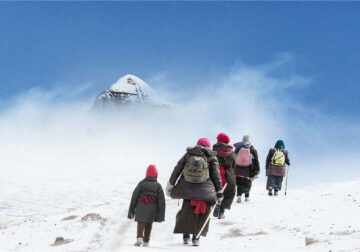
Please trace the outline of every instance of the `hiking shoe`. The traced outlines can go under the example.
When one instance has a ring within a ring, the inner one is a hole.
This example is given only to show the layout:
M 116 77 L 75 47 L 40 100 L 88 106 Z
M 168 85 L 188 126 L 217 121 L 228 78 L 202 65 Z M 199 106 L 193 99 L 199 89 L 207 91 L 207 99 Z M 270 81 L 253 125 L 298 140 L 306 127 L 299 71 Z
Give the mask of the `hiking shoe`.
M 218 217 L 219 216 L 220 208 L 219 206 L 216 206 L 214 211 L 213 214 L 214 217 Z
M 138 247 L 142 245 L 143 243 L 143 239 L 142 238 L 138 238 L 134 245 L 134 246 L 138 246 Z
M 199 239 L 195 239 L 197 238 L 193 239 L 192 240 L 192 245 L 195 246 L 199 246 L 200 244 Z
M 237 199 L 237 203 L 241 203 L 241 196 L 238 196 Z
M 190 243 L 190 238 L 183 238 L 183 242 L 186 246 L 187 245 Z
M 277 196 L 278 196 L 278 190 L 274 190 L 274 195 Z
M 245 201 L 247 202 L 251 200 L 250 199 L 249 197 L 245 197 Z
M 149 242 L 144 242 L 143 245 L 145 247 L 149 247 Z
M 218 217 L 218 219 L 224 219 L 225 217 L 224 213 L 220 213 Z

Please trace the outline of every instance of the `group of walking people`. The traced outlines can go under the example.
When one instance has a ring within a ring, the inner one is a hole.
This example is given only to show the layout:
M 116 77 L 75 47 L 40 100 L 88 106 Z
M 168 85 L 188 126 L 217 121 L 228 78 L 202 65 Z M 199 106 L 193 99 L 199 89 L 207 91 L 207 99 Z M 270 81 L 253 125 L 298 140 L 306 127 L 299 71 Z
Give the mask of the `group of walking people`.
M 260 168 L 257 151 L 251 142 L 250 135 L 245 135 L 242 141 L 230 146 L 230 137 L 223 132 L 217 135 L 217 143 L 212 146 L 210 140 L 206 138 L 199 139 L 194 147 L 188 148 L 173 170 L 166 187 L 166 195 L 174 199 L 183 199 L 182 206 L 176 216 L 174 233 L 183 234 L 183 244 L 200 245 L 200 236 L 206 236 L 209 229 L 210 215 L 221 219 L 225 218 L 225 209 L 230 209 L 236 195 L 236 202 L 241 204 L 243 193 L 245 202 L 250 200 L 250 192 L 253 180 L 257 178 L 260 172 Z M 145 179 L 139 182 L 132 195 L 128 214 L 128 218 L 134 218 L 137 223 L 137 238 L 135 246 L 149 246 L 151 231 L 153 222 L 162 222 L 165 218 L 165 197 L 161 186 L 157 181 L 158 172 L 155 165 L 148 165 Z M 277 195 L 281 188 L 283 178 L 286 172 L 286 165 L 290 165 L 289 156 L 283 140 L 278 140 L 273 148 L 269 150 L 266 160 L 266 170 L 267 182 L 266 187 L 269 196 Z

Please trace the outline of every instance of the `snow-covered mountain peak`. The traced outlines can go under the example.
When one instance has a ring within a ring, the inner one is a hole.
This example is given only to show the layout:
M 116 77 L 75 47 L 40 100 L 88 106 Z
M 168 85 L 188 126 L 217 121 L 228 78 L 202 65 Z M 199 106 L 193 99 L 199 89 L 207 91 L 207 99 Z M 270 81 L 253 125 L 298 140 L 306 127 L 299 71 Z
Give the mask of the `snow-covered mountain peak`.
M 158 107 L 160 106 L 162 107 L 167 105 L 160 101 L 159 97 L 155 91 L 144 81 L 135 75 L 127 74 L 119 79 L 113 84 L 105 91 L 99 94 L 94 102 L 93 109 L 106 109 L 115 110 L 120 107 L 126 105 L 131 105 L 140 104 Z
M 132 94 L 138 94 L 140 90 L 144 95 L 148 95 L 154 92 L 148 84 L 138 77 L 134 75 L 128 74 L 127 74 L 116 81 L 109 89 L 109 91 L 118 92 L 122 92 Z

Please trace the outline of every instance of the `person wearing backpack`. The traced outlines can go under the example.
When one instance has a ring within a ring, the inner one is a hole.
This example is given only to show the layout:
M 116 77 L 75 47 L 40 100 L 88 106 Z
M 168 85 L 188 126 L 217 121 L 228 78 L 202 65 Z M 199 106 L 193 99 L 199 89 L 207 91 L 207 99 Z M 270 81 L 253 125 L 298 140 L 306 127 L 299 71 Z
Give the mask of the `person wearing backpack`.
M 165 199 L 163 191 L 161 185 L 157 181 L 158 172 L 155 165 L 152 164 L 148 166 L 145 179 L 139 182 L 137 186 L 133 192 L 129 208 L 128 214 L 128 218 L 133 220 L 134 216 L 137 223 L 137 240 L 134 246 L 149 246 L 149 242 L 152 228 L 152 222 L 160 222 L 164 221 L 165 217 Z
M 252 181 L 257 178 L 260 171 L 260 166 L 259 164 L 257 151 L 251 143 L 251 139 L 249 135 L 244 135 L 242 142 L 234 143 L 236 158 L 236 162 L 235 171 L 237 190 L 237 203 L 241 203 L 241 197 L 244 192 L 245 196 L 245 201 L 249 201 L 249 197 L 252 184 Z
M 290 162 L 287 149 L 285 151 L 285 145 L 283 140 L 278 140 L 275 144 L 275 148 L 271 148 L 267 156 L 266 163 L 266 171 L 267 181 L 266 188 L 268 191 L 268 195 L 271 196 L 273 195 L 273 189 L 274 191 L 274 195 L 277 196 L 279 191 L 281 190 L 282 182 L 286 172 L 286 164 L 290 166 Z
M 216 157 L 216 152 L 212 151 L 210 141 L 206 138 L 202 138 L 197 141 L 197 145 L 191 148 L 187 148 L 186 153 L 178 162 L 172 173 L 166 188 L 166 194 L 172 198 L 177 199 L 183 199 L 183 204 L 176 216 L 176 224 L 173 232 L 183 234 L 183 240 L 184 244 L 190 244 L 190 234 L 192 234 L 192 246 L 200 246 L 199 238 L 197 236 L 203 226 L 205 226 L 200 235 L 206 236 L 209 228 L 209 222 L 205 222 L 214 204 L 223 198 L 221 180 L 218 161 Z
M 228 135 L 224 133 L 220 133 L 217 137 L 217 143 L 213 146 L 213 150 L 216 151 L 218 160 L 219 162 L 221 179 L 223 188 L 226 184 L 226 187 L 223 193 L 224 198 L 221 202 L 221 204 L 216 207 L 213 214 L 214 217 L 218 217 L 220 219 L 224 219 L 225 217 L 224 213 L 226 209 L 230 209 L 236 192 L 236 185 L 234 172 L 235 164 L 235 155 L 233 151 L 233 146 L 229 145 L 230 139 Z

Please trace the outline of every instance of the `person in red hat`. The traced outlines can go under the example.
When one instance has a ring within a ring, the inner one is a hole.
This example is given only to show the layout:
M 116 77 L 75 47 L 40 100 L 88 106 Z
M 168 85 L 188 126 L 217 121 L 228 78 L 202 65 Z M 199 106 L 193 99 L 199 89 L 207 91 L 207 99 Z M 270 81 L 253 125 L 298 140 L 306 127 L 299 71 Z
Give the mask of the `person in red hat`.
M 149 246 L 149 242 L 152 228 L 152 222 L 160 222 L 164 221 L 165 217 L 165 200 L 164 193 L 161 186 L 157 181 L 158 172 L 155 165 L 152 164 L 148 166 L 145 179 L 139 182 L 137 186 L 133 192 L 129 208 L 128 214 L 128 218 L 133 220 L 134 216 L 137 223 L 137 240 L 134 246 Z
M 222 199 L 222 187 L 218 161 L 216 157 L 216 152 L 212 151 L 210 140 L 206 138 L 202 138 L 197 141 L 197 145 L 194 147 L 187 148 L 185 155 L 179 160 L 172 173 L 166 188 L 166 194 L 171 197 L 177 199 L 183 199 L 182 207 L 176 215 L 176 221 L 174 233 L 183 234 L 183 240 L 184 244 L 190 244 L 190 236 L 192 233 L 192 246 L 200 246 L 199 234 L 205 237 L 209 228 L 209 224 L 207 218 L 213 205 Z
M 226 184 L 223 194 L 224 198 L 221 202 L 221 205 L 217 206 L 213 214 L 214 217 L 218 217 L 220 220 L 225 218 L 224 212 L 225 214 L 225 209 L 230 209 L 236 192 L 236 184 L 234 172 L 235 165 L 235 161 L 236 157 L 233 151 L 233 146 L 229 145 L 230 139 L 228 135 L 224 133 L 220 133 L 217 137 L 217 143 L 213 146 L 213 150 L 217 153 L 217 158 L 219 162 L 220 172 L 223 188 Z

